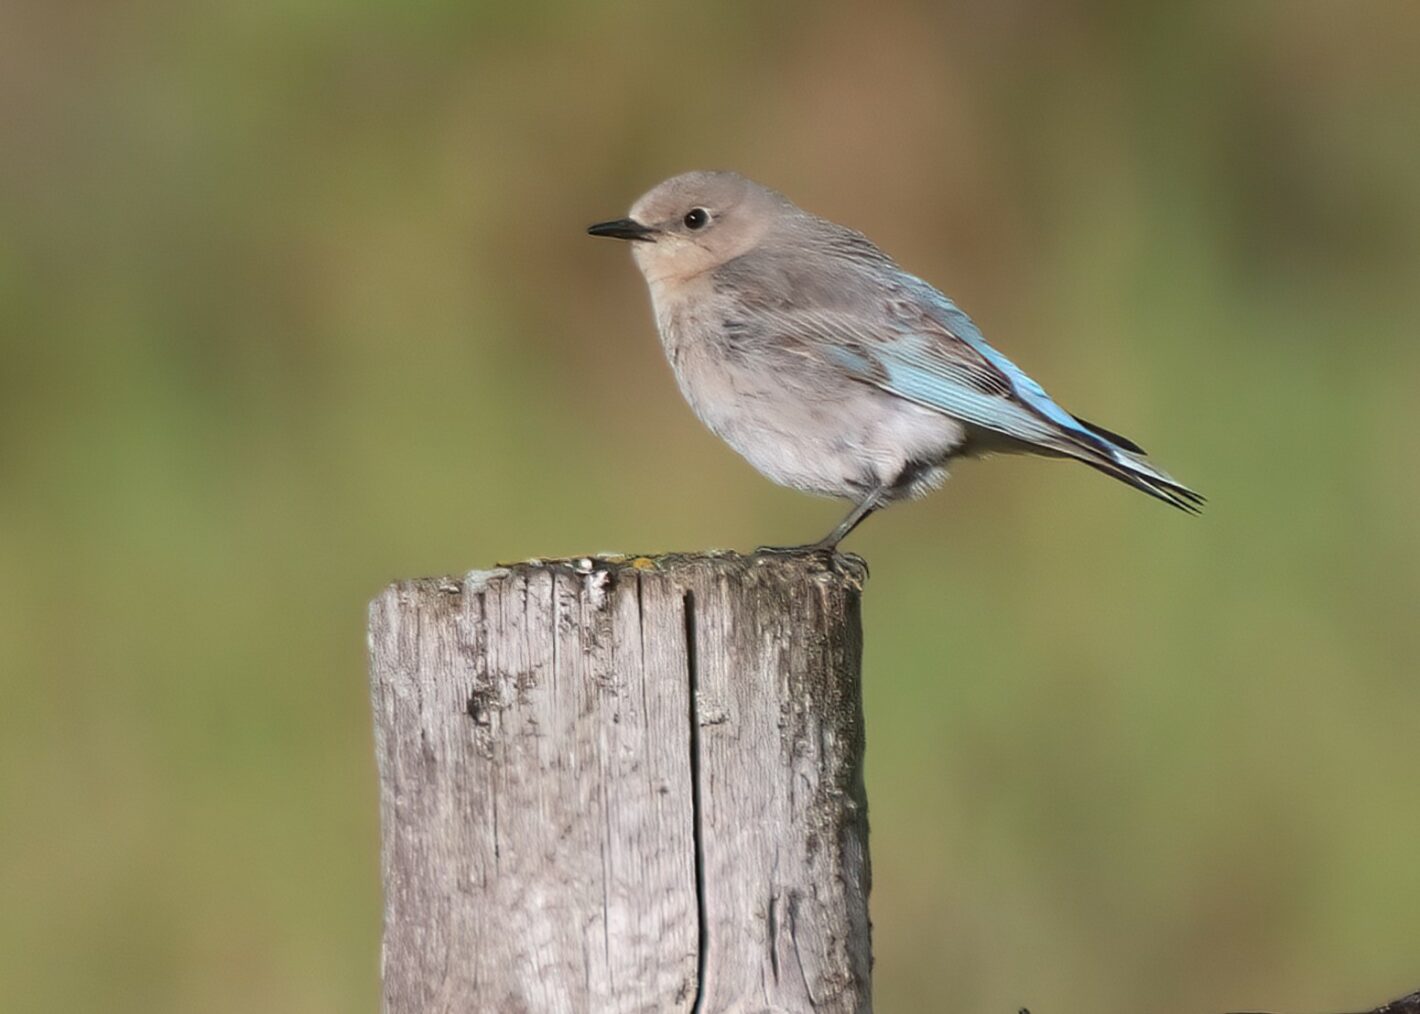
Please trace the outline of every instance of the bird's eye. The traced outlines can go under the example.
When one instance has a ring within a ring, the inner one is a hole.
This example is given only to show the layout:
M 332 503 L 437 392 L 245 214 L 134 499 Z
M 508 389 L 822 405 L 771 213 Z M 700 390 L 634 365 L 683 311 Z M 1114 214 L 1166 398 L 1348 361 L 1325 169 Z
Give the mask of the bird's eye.
M 705 209 L 697 207 L 692 209 L 686 213 L 683 219 L 683 223 L 688 229 L 695 230 L 703 228 L 709 221 L 709 214 Z

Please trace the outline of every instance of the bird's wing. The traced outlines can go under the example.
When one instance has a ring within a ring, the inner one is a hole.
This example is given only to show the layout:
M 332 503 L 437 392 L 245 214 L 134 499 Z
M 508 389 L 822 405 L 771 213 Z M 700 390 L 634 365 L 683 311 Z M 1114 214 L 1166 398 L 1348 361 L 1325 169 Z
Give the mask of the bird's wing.
M 897 396 L 1026 443 L 1052 449 L 1065 437 L 1104 444 L 1052 401 L 1038 385 L 986 343 L 968 317 L 942 296 L 942 307 L 924 305 L 915 293 L 899 292 L 865 311 L 855 309 L 779 308 L 776 325 L 784 334 L 805 342 L 813 353 L 846 370 L 849 374 Z
M 897 396 L 1046 451 L 1069 455 L 1182 509 L 1196 511 L 1203 498 L 1141 458 L 1137 445 L 1078 419 L 1055 403 L 1040 385 L 987 343 L 970 318 L 946 297 L 923 281 L 904 274 L 893 280 L 884 300 L 867 313 L 840 306 L 830 310 L 780 309 L 793 320 L 780 320 L 778 325 L 854 377 Z

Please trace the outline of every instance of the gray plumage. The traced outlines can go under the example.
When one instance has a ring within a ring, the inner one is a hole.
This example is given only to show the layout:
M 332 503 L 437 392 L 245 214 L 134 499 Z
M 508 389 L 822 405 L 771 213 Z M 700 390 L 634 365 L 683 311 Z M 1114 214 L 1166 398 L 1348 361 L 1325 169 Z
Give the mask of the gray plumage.
M 853 500 L 855 510 L 816 546 L 830 549 L 867 514 L 892 502 L 920 495 L 940 484 L 952 457 L 998 451 L 1020 451 L 1075 458 L 1181 509 L 1197 512 L 1203 498 L 1145 461 L 1137 444 L 1067 413 L 1017 367 L 988 344 L 970 319 L 941 292 L 902 269 L 862 234 L 805 212 L 782 195 L 731 172 L 692 172 L 667 180 L 636 201 L 629 218 L 593 225 L 590 233 L 631 240 L 635 259 L 649 285 L 660 336 L 682 392 L 699 418 L 765 476 L 792 489 Z

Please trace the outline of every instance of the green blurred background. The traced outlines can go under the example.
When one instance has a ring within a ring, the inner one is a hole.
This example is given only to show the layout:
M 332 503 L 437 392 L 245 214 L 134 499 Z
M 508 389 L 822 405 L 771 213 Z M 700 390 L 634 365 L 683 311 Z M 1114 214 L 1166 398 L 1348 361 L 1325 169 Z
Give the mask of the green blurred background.
M 880 1011 L 1209 1012 L 1252 1007 L 1301 1012 L 1364 1008 L 1420 985 L 1420 776 L 1414 738 L 1420 703 L 1420 398 L 1420 7 L 1411 0 L 1127 4 L 982 0 L 956 4 L 552 4 L 291 0 L 220 4 L 37 2 L 0 5 L 0 1010 L 369 1012 L 377 1008 L 379 909 L 376 789 L 364 670 L 364 605 L 387 581 L 535 555 L 739 546 L 816 538 L 842 508 L 773 487 L 698 426 L 673 387 L 627 250 L 582 234 L 664 176 L 693 167 L 734 167 L 869 235 L 957 298 L 993 339 L 1074 410 L 1138 439 L 1212 504 L 1191 520 L 1080 467 L 1024 458 L 965 464 L 942 494 L 871 520 L 849 544 L 874 564 L 864 609 L 877 991 Z

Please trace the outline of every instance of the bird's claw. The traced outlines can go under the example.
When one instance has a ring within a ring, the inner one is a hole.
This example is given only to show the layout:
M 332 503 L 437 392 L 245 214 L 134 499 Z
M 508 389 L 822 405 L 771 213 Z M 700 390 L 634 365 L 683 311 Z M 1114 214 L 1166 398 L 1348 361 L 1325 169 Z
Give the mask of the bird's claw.
M 859 585 L 869 576 L 869 568 L 867 562 L 855 553 L 839 553 L 836 543 L 821 542 L 795 546 L 760 546 L 756 548 L 755 555 L 780 556 L 799 556 L 820 558 L 831 572 L 847 577 Z
M 834 545 L 820 542 L 793 546 L 760 546 L 755 549 L 755 554 L 780 555 L 793 555 L 834 554 L 837 549 Z

